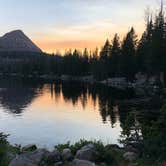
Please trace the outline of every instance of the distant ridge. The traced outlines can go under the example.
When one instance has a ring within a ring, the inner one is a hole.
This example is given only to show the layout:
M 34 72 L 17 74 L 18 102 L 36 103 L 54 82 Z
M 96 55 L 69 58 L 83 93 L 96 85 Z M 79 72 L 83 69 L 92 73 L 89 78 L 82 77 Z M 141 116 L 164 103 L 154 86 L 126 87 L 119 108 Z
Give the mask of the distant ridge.
M 33 52 L 42 53 L 42 51 L 37 45 L 33 43 L 33 41 L 26 36 L 23 31 L 19 30 L 15 30 L 5 34 L 4 36 L 0 37 L 0 51 L 7 52 L 5 51 L 10 52 Z

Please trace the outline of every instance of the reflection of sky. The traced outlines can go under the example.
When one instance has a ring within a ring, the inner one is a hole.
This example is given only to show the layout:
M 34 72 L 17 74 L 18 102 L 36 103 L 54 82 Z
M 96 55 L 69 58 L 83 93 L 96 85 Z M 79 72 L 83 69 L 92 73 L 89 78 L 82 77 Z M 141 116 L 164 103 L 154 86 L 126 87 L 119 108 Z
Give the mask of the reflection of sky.
M 1 128 L 0 130 L 11 135 L 9 140 L 13 143 L 22 144 L 28 144 L 35 143 L 42 147 L 46 146 L 50 148 L 59 143 L 65 143 L 68 141 L 74 142 L 84 138 L 91 140 L 95 139 L 102 140 L 106 143 L 117 143 L 121 129 L 118 120 L 116 123 L 114 128 L 111 127 L 111 122 L 107 121 L 105 124 L 102 122 L 102 118 L 99 112 L 99 106 L 97 100 L 95 108 L 93 105 L 92 99 L 93 98 L 89 97 L 85 108 L 83 108 L 80 99 L 74 107 L 71 101 L 65 102 L 62 94 L 58 97 L 53 96 L 52 98 L 48 89 L 45 89 L 42 94 L 42 95 L 34 99 L 32 103 L 26 108 L 20 116 L 15 116 L 4 111 L 4 110 L 1 106 L 0 111 L 0 124 Z
M 0 29 L 1 35 L 6 32 L 15 29 L 21 29 L 28 35 L 44 50 L 49 51 L 53 51 L 56 49 L 61 49 L 78 47 L 79 48 L 87 47 L 93 48 L 97 45 L 101 45 L 107 37 L 113 36 L 111 35 L 118 31 L 121 36 L 128 30 L 130 26 L 135 26 L 138 33 L 142 32 L 144 25 L 144 12 L 148 5 L 152 9 L 156 8 L 160 0 L 92 0 L 30 0 L 26 1 L 20 0 L 0 0 L 0 4 L 1 8 L 0 13 Z

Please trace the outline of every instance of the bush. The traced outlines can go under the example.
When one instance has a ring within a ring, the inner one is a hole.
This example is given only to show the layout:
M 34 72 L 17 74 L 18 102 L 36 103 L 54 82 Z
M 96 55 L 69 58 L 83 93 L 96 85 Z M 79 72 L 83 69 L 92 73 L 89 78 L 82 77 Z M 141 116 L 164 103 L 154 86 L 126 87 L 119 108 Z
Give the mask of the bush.
M 6 160 L 6 155 L 9 143 L 8 144 L 7 137 L 9 136 L 2 133 L 0 133 L 0 165 L 4 165 L 5 166 L 7 161 Z

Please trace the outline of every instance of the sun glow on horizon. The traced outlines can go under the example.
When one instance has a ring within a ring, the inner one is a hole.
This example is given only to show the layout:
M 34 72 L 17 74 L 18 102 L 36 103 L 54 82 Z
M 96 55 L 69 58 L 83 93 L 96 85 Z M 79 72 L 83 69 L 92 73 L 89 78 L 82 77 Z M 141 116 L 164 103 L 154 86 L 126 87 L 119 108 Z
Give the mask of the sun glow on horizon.
M 160 0 L 118 0 L 102 0 L 89 0 L 85 1 L 81 0 L 61 0 L 63 1 L 55 0 L 30 0 L 26 1 L 18 0 L 0 0 L 0 4 L 1 8 L 0 13 L 1 26 L 0 27 L 0 32 L 2 35 L 8 32 L 16 29 L 20 29 L 38 45 L 44 52 L 52 53 L 57 51 L 64 52 L 69 49 L 74 49 L 76 48 L 82 50 L 86 48 L 93 50 L 97 47 L 101 48 L 106 40 L 107 38 L 111 41 L 115 33 L 118 33 L 122 39 L 128 31 L 133 25 L 139 37 L 144 30 L 145 23 L 144 20 L 145 10 L 148 6 L 151 11 L 155 11 L 157 7 L 160 8 Z
M 111 42 L 115 33 L 119 33 L 118 34 L 120 38 L 120 41 L 122 41 L 126 34 L 132 26 L 129 26 L 125 25 L 119 28 L 114 25 L 110 26 L 109 24 L 102 27 L 103 29 L 98 28 L 97 24 L 95 30 L 94 30 L 90 27 L 86 29 L 76 29 L 76 27 L 74 32 L 74 27 L 71 32 L 71 29 L 66 29 L 64 33 L 62 29 L 58 31 L 60 32 L 53 31 L 51 35 L 47 35 L 43 34 L 42 38 L 41 36 L 35 39 L 34 40 L 39 47 L 45 52 L 50 53 L 62 53 L 62 54 L 69 50 L 72 50 L 77 49 L 82 51 L 86 48 L 91 51 L 94 51 L 96 48 L 101 49 L 107 39 Z M 145 28 L 145 24 L 140 22 L 133 24 L 136 26 L 134 26 L 137 36 L 138 34 L 138 39 L 140 38 Z M 74 38 L 71 37 L 74 36 Z

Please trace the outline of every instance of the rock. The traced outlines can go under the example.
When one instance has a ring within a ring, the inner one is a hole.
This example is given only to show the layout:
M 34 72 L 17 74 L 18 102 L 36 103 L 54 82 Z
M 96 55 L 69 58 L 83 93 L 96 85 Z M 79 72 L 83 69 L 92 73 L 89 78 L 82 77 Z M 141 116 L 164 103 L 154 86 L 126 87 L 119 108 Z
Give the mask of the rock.
M 45 149 L 39 149 L 37 150 L 33 151 L 35 152 L 27 152 L 20 155 L 15 158 L 10 162 L 9 166 L 37 166 L 41 161 L 47 152 Z
M 90 162 L 91 161 L 83 160 L 75 159 L 73 162 L 73 166 L 96 166 L 94 163 Z
M 61 156 L 60 152 L 56 149 L 52 152 L 48 152 L 46 155 L 46 156 L 48 160 L 49 161 L 53 162 L 57 162 L 61 161 Z
M 25 157 L 20 155 L 20 156 L 17 157 L 10 162 L 9 166 L 38 166 L 35 164 L 29 159 Z
M 73 157 L 73 156 L 70 149 L 66 148 L 67 149 L 63 149 L 62 154 L 62 156 L 63 160 L 67 160 L 67 161 L 72 159 Z
M 37 146 L 34 144 L 29 144 L 31 145 L 24 146 L 22 149 L 23 152 L 28 151 L 33 151 L 37 149 Z
M 89 144 L 83 147 L 79 150 L 78 150 L 76 154 L 76 158 L 81 160 L 96 161 L 98 158 L 98 153 L 95 149 L 94 145 L 93 144 Z
M 37 164 L 41 162 L 40 161 L 44 158 L 43 157 L 49 152 L 44 149 L 37 149 L 36 151 L 32 152 L 28 155 L 28 158 L 33 161 L 33 162 Z
M 64 163 L 60 161 L 60 162 L 55 163 L 54 166 L 62 166 L 63 164 Z
M 123 156 L 125 160 L 131 161 L 135 161 L 138 157 L 138 155 L 136 153 L 132 152 L 126 152 L 126 154 L 125 152 Z

